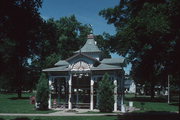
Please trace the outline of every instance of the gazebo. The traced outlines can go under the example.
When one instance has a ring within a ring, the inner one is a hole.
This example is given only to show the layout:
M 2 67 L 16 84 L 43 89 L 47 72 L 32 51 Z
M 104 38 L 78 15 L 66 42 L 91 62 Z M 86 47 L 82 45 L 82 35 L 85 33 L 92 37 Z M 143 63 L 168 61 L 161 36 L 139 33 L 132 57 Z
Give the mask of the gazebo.
M 123 95 L 124 97 L 124 72 L 123 68 L 125 65 L 125 60 L 122 56 L 122 58 L 103 58 L 102 56 L 102 52 L 98 47 L 95 40 L 94 39 L 94 35 L 90 33 L 87 37 L 87 40 L 85 44 L 80 50 L 76 51 L 72 57 L 68 58 L 65 60 L 59 60 L 56 64 L 55 62 L 55 67 L 45 69 L 42 71 L 47 73 L 49 77 L 49 86 L 50 90 L 49 99 L 49 110 L 53 107 L 52 103 L 54 103 L 51 101 L 57 100 L 57 106 L 55 107 L 61 107 L 62 105 L 66 108 L 70 109 L 77 108 L 88 108 L 91 110 L 98 108 L 98 96 L 97 91 L 98 83 L 102 78 L 105 73 L 109 73 L 109 80 L 113 82 L 115 86 L 114 89 L 114 111 L 121 110 L 123 106 L 124 102 Z

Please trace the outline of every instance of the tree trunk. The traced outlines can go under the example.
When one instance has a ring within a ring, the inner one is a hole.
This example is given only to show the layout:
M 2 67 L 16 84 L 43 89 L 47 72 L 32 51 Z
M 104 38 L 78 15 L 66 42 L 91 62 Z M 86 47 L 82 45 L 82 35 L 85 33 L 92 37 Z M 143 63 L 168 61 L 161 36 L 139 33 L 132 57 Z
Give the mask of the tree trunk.
M 179 94 L 179 98 L 178 103 L 179 109 L 178 112 L 180 117 L 180 73 L 178 72 L 176 77 L 177 85 L 178 83 L 179 92 L 178 90 Z
M 180 89 L 179 91 L 179 116 L 180 114 Z
M 180 114 L 180 76 L 178 76 L 177 80 L 178 78 L 179 90 L 179 116 Z
M 152 83 L 151 81 L 151 86 L 150 87 L 151 91 L 150 95 L 151 93 L 151 100 L 154 99 L 155 94 L 154 87 L 155 86 L 153 81 Z
M 20 98 L 22 97 L 22 76 L 18 70 L 17 81 L 17 87 L 16 85 L 17 89 L 17 93 L 19 99 Z
M 17 84 L 16 85 L 18 98 L 21 98 L 22 96 L 22 83 L 23 85 L 22 81 L 23 77 L 22 78 L 23 73 L 23 69 L 22 64 L 23 63 L 22 60 L 23 59 L 19 59 L 17 67 L 16 80 Z
M 22 96 L 22 91 L 20 87 L 17 91 L 18 98 L 21 98 Z

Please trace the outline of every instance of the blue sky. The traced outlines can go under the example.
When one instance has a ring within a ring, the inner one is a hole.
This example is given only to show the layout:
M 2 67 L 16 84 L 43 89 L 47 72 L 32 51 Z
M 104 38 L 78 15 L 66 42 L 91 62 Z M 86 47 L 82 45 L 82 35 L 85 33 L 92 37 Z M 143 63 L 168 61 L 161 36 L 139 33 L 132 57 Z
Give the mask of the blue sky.
M 107 8 L 114 7 L 114 6 L 119 4 L 119 0 L 43 0 L 42 8 L 40 10 L 41 16 L 45 19 L 51 18 L 58 19 L 59 19 L 64 16 L 70 16 L 74 14 L 76 16 L 77 20 L 84 24 L 91 24 L 93 27 L 94 35 L 101 34 L 104 32 L 106 32 L 112 35 L 115 34 L 115 27 L 112 25 L 107 24 L 107 22 L 103 17 L 98 15 L 99 11 Z M 120 57 L 120 56 L 116 54 L 112 54 L 112 57 L 116 57 L 114 58 Z M 131 66 L 127 66 L 129 67 L 125 68 L 127 74 Z
M 99 11 L 105 9 L 105 8 L 114 7 L 114 6 L 119 4 L 119 0 L 43 0 L 42 10 L 41 8 L 40 10 L 41 16 L 45 19 L 51 18 L 52 17 L 56 19 L 58 19 L 61 17 L 66 16 L 70 16 L 74 14 L 78 20 L 79 21 L 84 24 L 89 24 L 93 25 L 94 33 L 95 34 L 102 34 L 103 32 L 107 32 L 111 34 L 113 34 L 115 33 L 115 29 L 113 25 L 108 25 L 106 20 L 102 17 L 98 15 Z

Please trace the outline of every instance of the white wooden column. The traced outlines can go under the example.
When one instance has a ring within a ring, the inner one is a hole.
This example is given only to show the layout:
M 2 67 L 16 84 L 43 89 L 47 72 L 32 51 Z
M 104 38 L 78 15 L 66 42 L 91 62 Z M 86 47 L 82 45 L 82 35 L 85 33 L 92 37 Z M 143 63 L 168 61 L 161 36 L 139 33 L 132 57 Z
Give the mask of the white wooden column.
M 51 109 L 52 108 L 51 101 L 51 94 L 52 82 L 52 77 L 50 75 L 49 80 L 49 96 L 48 105 L 48 109 Z
M 68 83 L 69 87 L 68 96 L 69 94 L 68 101 L 68 109 L 72 109 L 72 103 L 71 98 L 72 100 L 71 96 L 72 97 L 71 93 L 72 95 L 71 91 L 72 92 L 71 88 L 72 90 L 72 74 L 70 74 L 69 76 L 69 80 Z
M 117 78 L 115 76 L 114 83 L 114 111 L 117 111 Z
M 94 83 L 93 77 L 91 75 L 91 79 L 90 86 L 91 84 L 90 89 L 90 110 L 91 110 L 95 109 L 92 107 L 94 107 L 94 103 L 93 99 L 94 91 L 93 89 Z
M 124 112 L 122 113 L 126 112 L 126 108 L 124 104 L 124 74 L 120 74 L 122 75 L 121 78 L 121 112 Z

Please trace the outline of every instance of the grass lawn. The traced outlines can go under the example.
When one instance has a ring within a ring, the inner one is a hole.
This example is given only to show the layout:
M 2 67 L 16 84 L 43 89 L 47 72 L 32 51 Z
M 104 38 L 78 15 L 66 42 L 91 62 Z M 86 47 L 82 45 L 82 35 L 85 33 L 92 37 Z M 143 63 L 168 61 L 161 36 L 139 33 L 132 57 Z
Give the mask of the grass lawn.
M 120 112 L 105 112 L 93 111 L 88 111 L 89 112 L 76 113 L 79 114 L 110 114 L 113 113 L 111 114 L 116 113 L 122 113 Z
M 128 93 L 125 97 L 125 102 L 127 106 L 129 101 L 133 101 L 134 107 L 142 109 L 139 112 L 155 111 L 159 111 L 174 112 L 178 111 L 178 105 L 177 101 L 172 101 L 171 105 L 170 103 L 169 105 L 166 101 L 166 99 L 158 97 L 155 97 L 152 101 L 151 98 L 148 96 L 137 96 L 135 99 L 134 95 L 130 95 L 132 94 L 128 95 Z
M 54 117 L 38 117 L 40 116 L 36 117 L 35 116 L 33 117 L 14 117 L 8 116 L 6 117 L 0 117 L 0 120 L 2 119 L 3 120 L 117 120 L 117 116 L 68 116 Z
M 30 98 L 31 94 L 28 93 L 24 94 L 22 94 L 22 99 L 17 99 L 17 94 L 0 94 L 0 113 L 43 113 L 41 114 L 45 113 L 44 114 L 53 112 L 55 112 L 51 110 L 45 111 L 39 111 L 35 110 L 34 105 L 30 104 L 29 96 Z

